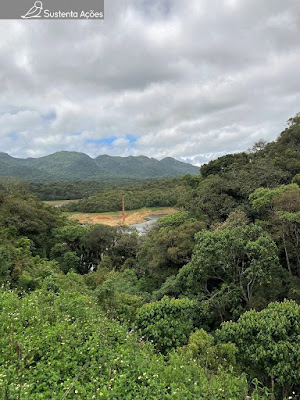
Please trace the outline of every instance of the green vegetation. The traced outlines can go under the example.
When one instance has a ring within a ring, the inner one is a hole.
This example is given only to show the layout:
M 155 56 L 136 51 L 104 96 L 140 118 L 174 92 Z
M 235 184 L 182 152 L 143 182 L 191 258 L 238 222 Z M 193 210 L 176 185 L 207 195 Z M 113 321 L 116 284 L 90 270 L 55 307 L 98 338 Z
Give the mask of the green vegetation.
M 128 209 L 151 205 L 175 205 L 180 212 L 162 217 L 148 235 L 140 236 L 123 229 L 101 225 L 84 226 L 67 219 L 59 209 L 47 205 L 29 192 L 23 184 L 1 181 L 0 198 L 0 398 L 5 400 L 132 399 L 286 400 L 300 397 L 300 253 L 299 249 L 300 231 L 300 116 L 295 116 L 276 142 L 267 144 L 260 140 L 249 152 L 225 156 L 201 167 L 201 175 L 135 184 L 127 188 L 103 188 L 92 196 L 66 207 L 96 212 L 114 210 L 124 192 Z
M 265 290 L 264 300 L 269 301 L 266 292 L 270 292 L 271 296 L 274 280 L 278 277 L 284 276 L 284 272 L 278 264 L 277 248 L 271 237 L 258 226 L 254 224 L 242 225 L 212 232 L 199 232 L 196 236 L 196 241 L 193 251 L 191 262 L 182 267 L 170 286 L 170 279 L 162 286 L 159 292 L 173 295 L 179 294 L 198 299 L 206 303 L 208 309 L 214 316 L 213 320 L 219 324 L 225 320 L 235 318 L 246 308 L 250 308 L 257 302 L 264 301 L 257 294 L 262 286 Z
M 168 350 L 186 343 L 191 332 L 194 326 L 197 313 L 197 303 L 188 299 L 172 299 L 165 297 L 160 301 L 154 302 L 146 304 L 139 308 L 136 317 L 135 323 L 141 336 L 155 343 L 157 350 L 164 353 Z
M 20 178 L 25 181 L 30 182 L 44 182 L 42 183 L 81 180 L 104 181 L 108 181 L 112 179 L 144 179 L 174 176 L 181 176 L 185 174 L 198 174 L 198 168 L 189 164 L 181 162 L 169 157 L 159 161 L 153 158 L 149 158 L 144 156 L 132 157 L 117 157 L 105 155 L 101 155 L 94 159 L 83 153 L 62 151 L 44 157 L 36 158 L 20 159 L 14 158 L 5 153 L 0 153 L 0 176 Z
M 99 213 L 120 210 L 122 195 L 124 195 L 125 199 L 126 210 L 133 210 L 145 207 L 168 207 L 176 205 L 178 197 L 183 188 L 182 182 L 178 179 L 162 179 L 164 180 L 153 181 L 149 181 L 133 185 L 129 185 L 123 188 L 117 187 L 119 188 L 108 189 L 99 191 L 94 195 L 76 202 L 68 204 L 63 207 L 64 211 L 91 213 Z
M 2 399 L 90 399 L 181 399 L 208 398 L 214 400 L 229 398 L 239 400 L 247 394 L 247 381 L 245 375 L 237 376 L 228 370 L 221 369 L 212 376 L 194 360 L 187 356 L 180 356 L 176 353 L 172 353 L 167 361 L 156 353 L 150 343 L 140 342 L 135 334 L 104 316 L 95 302 L 89 297 L 80 294 L 64 293 L 58 295 L 45 289 L 19 298 L 16 293 L 1 293 L 0 378 L 0 395 Z M 268 399 L 255 392 L 255 399 Z
M 89 197 L 100 191 L 115 188 L 125 187 L 136 183 L 140 183 L 141 179 L 121 177 L 123 178 L 114 178 L 112 179 L 103 177 L 98 180 L 87 180 L 69 181 L 45 183 L 23 183 L 21 184 L 27 188 L 27 190 L 35 194 L 39 199 L 47 201 L 56 200 L 76 200 Z M 4 179 L 5 178 L 0 178 L 0 186 Z
M 281 303 L 271 303 L 267 308 L 260 312 L 254 311 L 250 311 L 241 316 L 237 322 L 225 322 L 217 333 L 217 339 L 222 342 L 230 342 L 235 344 L 237 348 L 237 359 L 244 364 L 246 369 L 252 377 L 259 376 L 262 381 L 278 393 L 282 392 L 282 398 L 289 395 L 294 382 L 299 382 L 300 378 L 300 367 L 299 360 L 300 344 L 299 340 L 300 328 L 299 322 L 300 318 L 300 306 L 292 301 L 285 301 Z

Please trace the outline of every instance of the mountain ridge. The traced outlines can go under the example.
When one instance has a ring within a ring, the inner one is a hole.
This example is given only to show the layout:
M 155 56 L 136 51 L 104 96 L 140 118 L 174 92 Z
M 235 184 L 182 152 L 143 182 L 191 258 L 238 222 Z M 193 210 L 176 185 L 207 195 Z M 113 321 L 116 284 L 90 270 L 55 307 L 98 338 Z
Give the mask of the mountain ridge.
M 10 156 L 8 153 L 0 152 L 0 177 L 16 177 L 29 182 L 46 182 L 84 180 L 95 180 L 119 178 L 127 178 L 144 179 L 165 177 L 180 176 L 187 174 L 195 175 L 199 173 L 199 168 L 190 164 L 179 161 L 171 157 L 166 157 L 161 160 L 150 158 L 144 155 L 123 157 L 119 156 L 112 156 L 105 154 L 93 158 L 86 154 L 81 152 L 61 151 L 44 156 L 35 158 L 31 157 L 23 159 Z

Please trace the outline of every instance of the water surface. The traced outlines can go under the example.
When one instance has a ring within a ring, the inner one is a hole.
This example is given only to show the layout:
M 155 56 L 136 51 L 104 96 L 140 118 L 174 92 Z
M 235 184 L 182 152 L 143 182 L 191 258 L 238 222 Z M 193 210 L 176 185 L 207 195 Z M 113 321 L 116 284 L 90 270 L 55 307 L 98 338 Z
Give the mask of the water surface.
M 144 219 L 146 219 L 144 222 L 136 224 L 130 225 L 129 226 L 130 230 L 132 228 L 136 230 L 139 235 L 144 235 L 148 233 L 155 225 L 159 218 L 163 217 L 165 215 L 161 214 L 159 215 L 149 215 L 149 216 Z

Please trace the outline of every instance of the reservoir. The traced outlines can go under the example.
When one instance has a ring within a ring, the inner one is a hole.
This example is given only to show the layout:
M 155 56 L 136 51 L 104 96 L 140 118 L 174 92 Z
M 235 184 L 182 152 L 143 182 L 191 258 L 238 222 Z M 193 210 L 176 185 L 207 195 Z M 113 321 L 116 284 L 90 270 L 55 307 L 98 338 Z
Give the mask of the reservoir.
M 147 234 L 155 225 L 159 218 L 163 217 L 164 215 L 162 214 L 160 215 L 150 215 L 146 217 L 144 222 L 136 224 L 130 225 L 129 228 L 132 229 L 132 228 L 135 229 L 140 236 L 143 235 Z

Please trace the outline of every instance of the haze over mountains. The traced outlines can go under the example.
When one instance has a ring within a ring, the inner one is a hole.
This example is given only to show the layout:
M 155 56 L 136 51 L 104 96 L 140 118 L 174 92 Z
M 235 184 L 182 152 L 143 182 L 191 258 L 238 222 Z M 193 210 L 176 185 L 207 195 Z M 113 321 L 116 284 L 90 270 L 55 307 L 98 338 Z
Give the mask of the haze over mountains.
M 0 153 L 0 176 L 9 177 L 13 176 L 31 182 L 49 182 L 68 181 L 85 179 L 96 180 L 125 177 L 128 178 L 143 179 L 156 178 L 189 174 L 194 175 L 199 173 L 199 168 L 190 164 L 178 161 L 170 157 L 158 160 L 144 156 L 134 156 L 124 157 L 104 155 L 100 155 L 94 159 L 83 153 L 75 152 L 61 151 L 43 157 L 22 159 L 12 157 L 6 153 Z

